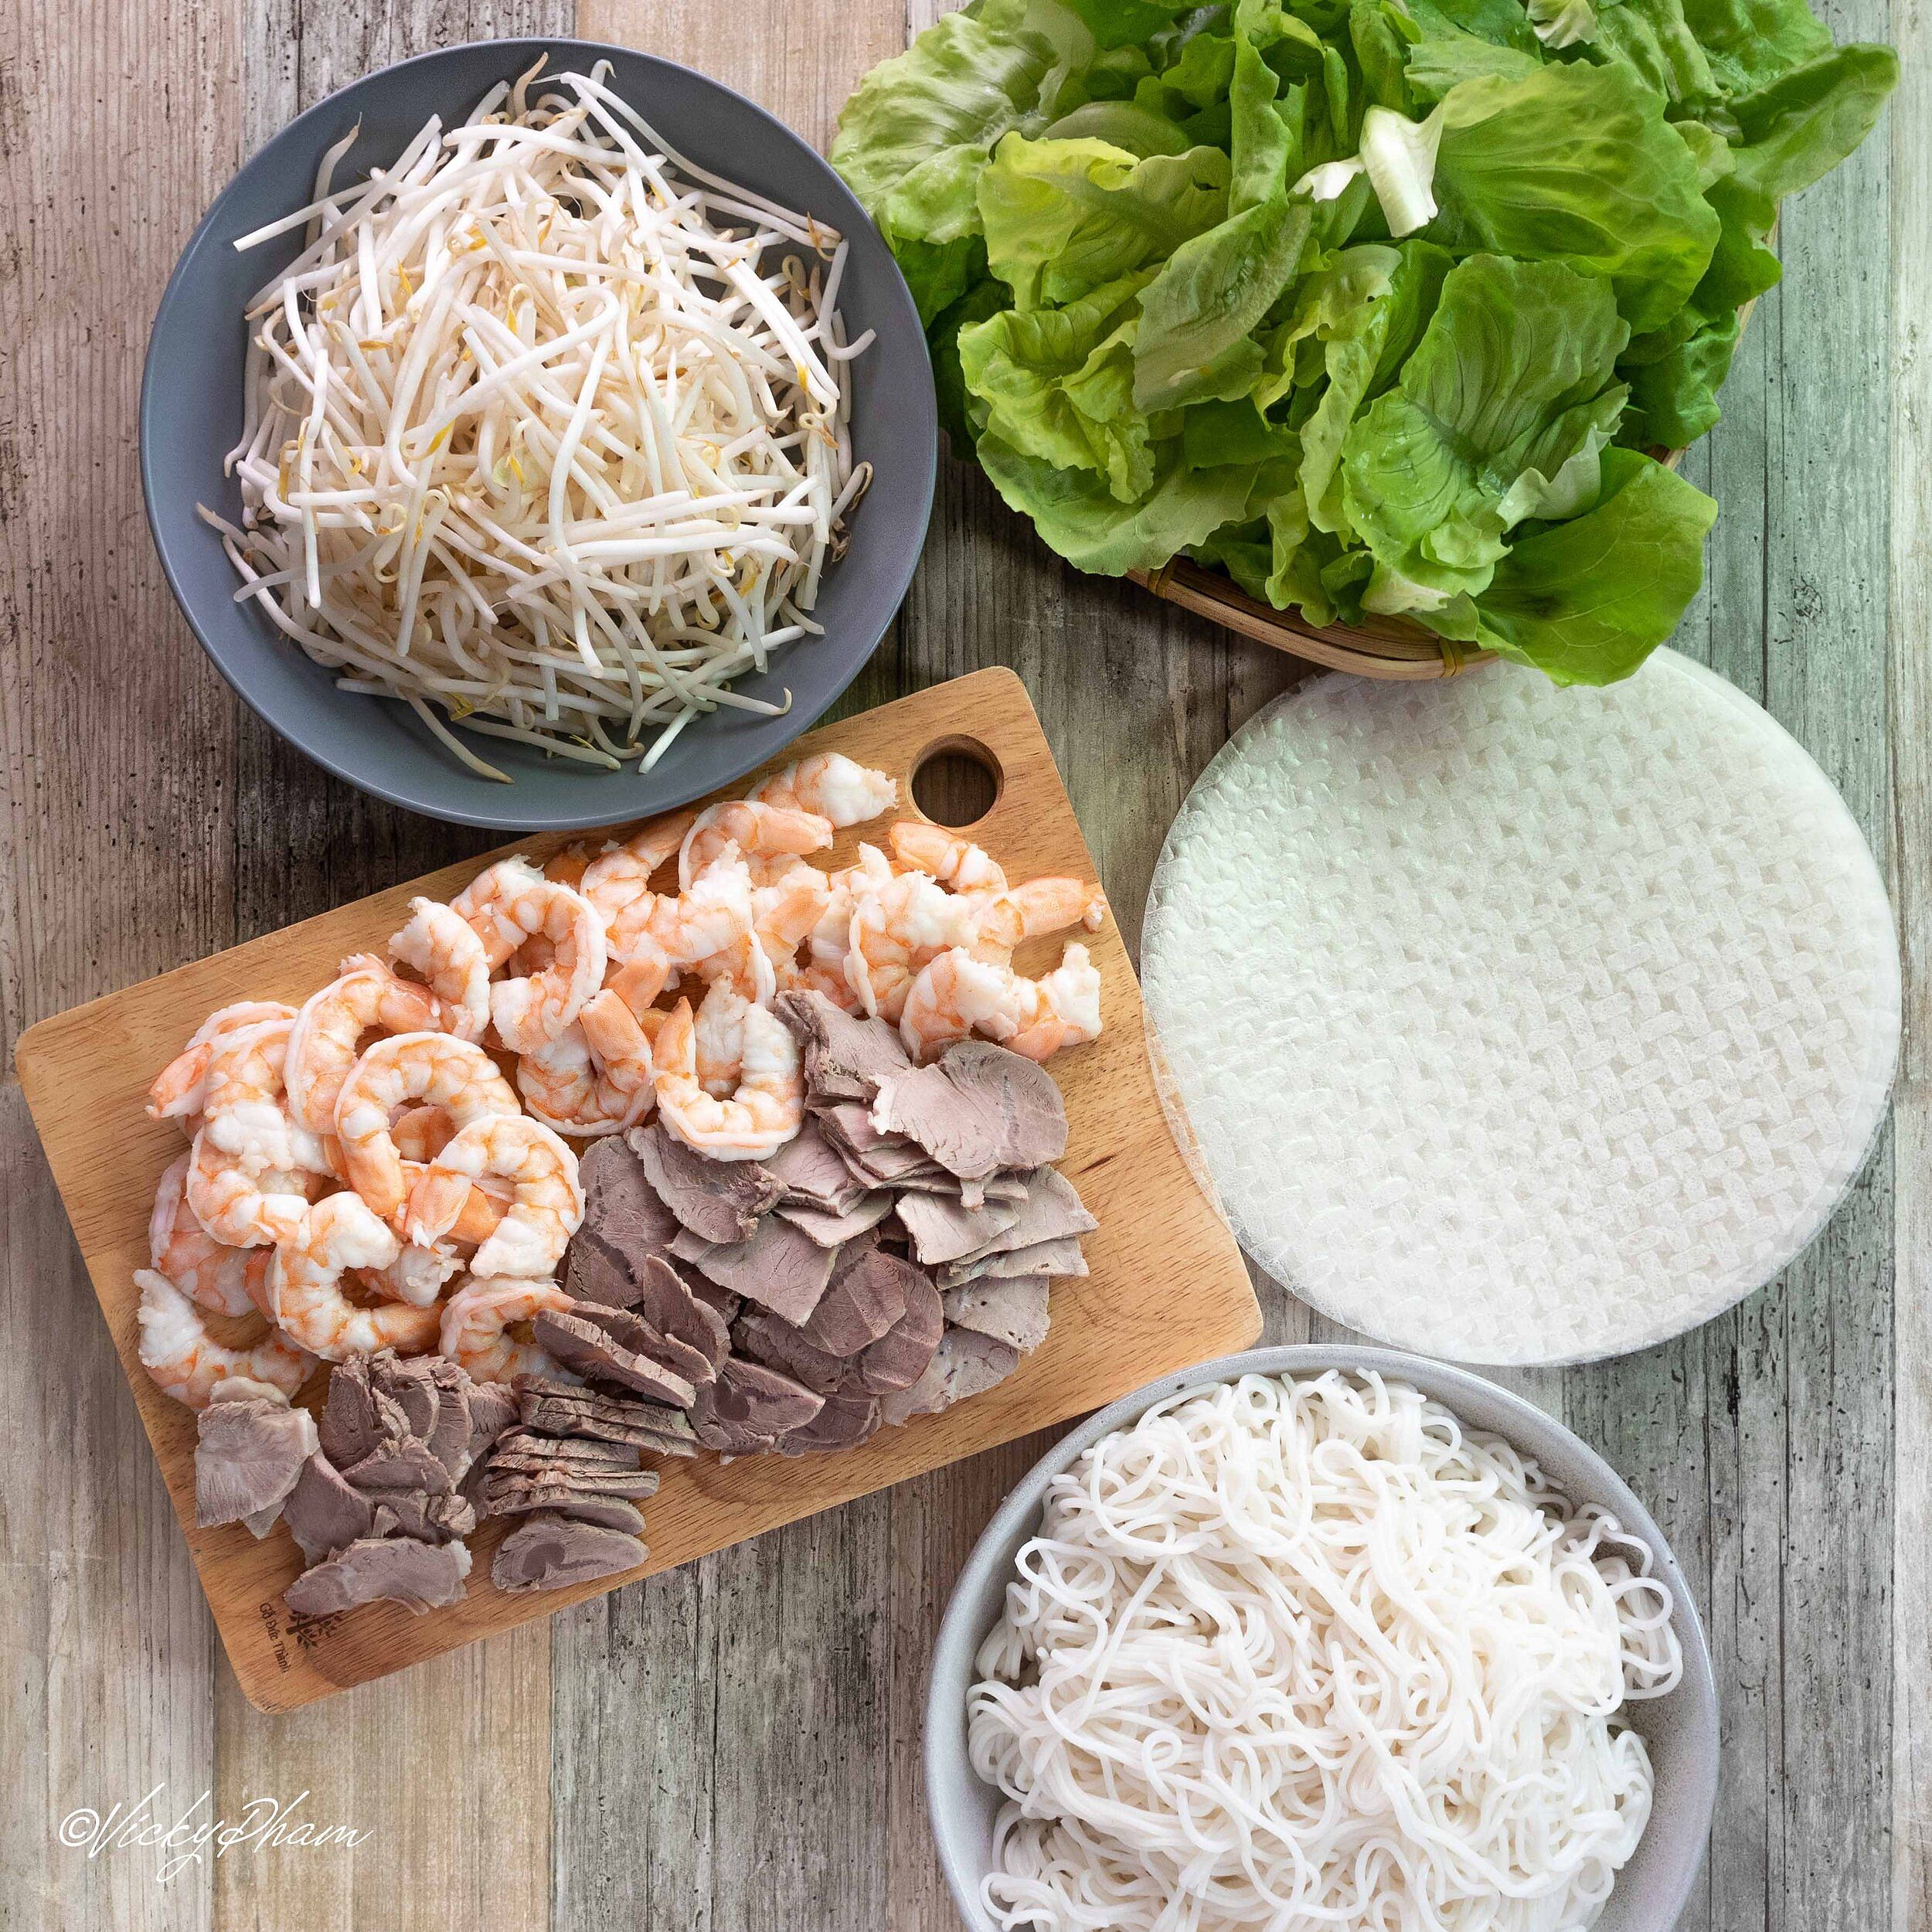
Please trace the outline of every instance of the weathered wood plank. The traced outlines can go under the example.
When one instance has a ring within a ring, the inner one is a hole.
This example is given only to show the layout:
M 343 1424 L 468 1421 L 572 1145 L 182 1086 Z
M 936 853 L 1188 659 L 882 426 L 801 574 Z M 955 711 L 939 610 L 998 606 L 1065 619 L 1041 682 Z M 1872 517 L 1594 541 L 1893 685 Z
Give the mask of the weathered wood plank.
M 0 192 L 9 231 L 0 257 L 0 1409 L 25 1464 L 0 1502 L 0 1647 L 9 1659 L 4 1736 L 13 1774 L 0 1837 L 0 1925 L 194 1928 L 206 1923 L 212 1878 L 205 1862 L 159 1885 L 151 1849 L 63 1846 L 59 1821 L 84 1806 L 107 1818 L 159 1787 L 148 1812 L 165 1824 L 182 1817 L 212 1782 L 212 1631 L 100 1325 L 78 1287 L 74 1247 L 12 1074 L 12 1043 L 26 1022 L 198 949 L 225 916 L 226 695 L 188 641 L 150 558 L 131 435 L 146 325 L 181 237 L 232 164 L 238 112 L 234 9 L 131 9 L 83 0 L 51 32 L 16 12 L 0 32 Z
M 1932 1924 L 1932 1697 L 1924 1666 L 1932 1649 L 1932 890 L 1926 863 L 1932 849 L 1932 481 L 1927 471 L 1932 436 L 1932 261 L 1917 242 L 1932 217 L 1932 23 L 1923 7 L 1898 7 L 1893 23 L 1903 70 L 1889 128 L 1893 228 L 1890 352 L 1890 750 L 1893 785 L 1891 888 L 1903 944 L 1906 1034 L 1895 1111 L 1895 1281 L 1892 1342 L 1895 1366 L 1892 1565 L 1891 1928 L 1902 1932 Z
M 225 1927 L 443 1927 L 463 1922 L 534 1932 L 549 1924 L 549 1645 L 540 1630 L 523 1630 L 292 1718 L 266 1718 L 250 1708 L 223 1665 L 216 1702 L 217 1794 L 227 1815 L 264 1794 L 286 1801 L 306 1789 L 305 1815 L 375 1832 L 352 1855 L 330 1850 L 281 1859 L 270 1882 L 246 1862 L 223 1861 L 217 1876 L 215 1921 Z M 463 831 L 393 810 L 331 779 L 238 710 L 234 780 L 234 937 L 266 930 L 492 842 L 488 834 Z M 571 30 L 570 0 L 382 0 L 319 12 L 284 0 L 249 0 L 244 24 L 243 151 L 251 152 L 301 108 L 369 70 L 435 46 L 503 34 Z

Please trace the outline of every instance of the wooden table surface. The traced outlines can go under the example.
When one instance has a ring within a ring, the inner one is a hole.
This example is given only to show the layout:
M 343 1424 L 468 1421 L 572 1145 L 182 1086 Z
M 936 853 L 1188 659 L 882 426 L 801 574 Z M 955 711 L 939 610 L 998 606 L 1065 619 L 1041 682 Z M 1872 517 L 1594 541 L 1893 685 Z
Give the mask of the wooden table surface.
M 344 1932 L 641 1927 L 724 1932 L 920 1932 L 957 1925 L 928 1849 L 918 1760 L 924 1662 L 956 1566 L 1039 1438 L 877 1495 L 288 1719 L 256 1714 L 229 1675 L 11 1071 L 12 1042 L 32 1020 L 491 843 L 370 802 L 305 764 L 243 709 L 195 648 L 155 565 L 138 502 L 134 416 L 145 327 L 181 243 L 233 168 L 301 107 L 370 68 L 443 42 L 540 30 L 626 41 L 695 64 L 754 96 L 822 145 L 852 82 L 934 16 L 934 0 L 78 0 L 0 29 L 0 1100 L 1 1753 L 0 1927 Z M 1675 641 L 1767 704 L 1839 784 L 1889 871 L 1906 947 L 1907 1036 L 1893 1126 L 1832 1228 L 1776 1284 L 1681 1341 L 1608 1366 L 1510 1378 L 1605 1451 L 1658 1515 L 1694 1580 L 1716 1655 L 1724 1774 L 1709 1860 L 1685 1927 L 1730 1932 L 1903 1932 L 1932 1924 L 1932 929 L 1925 865 L 1932 846 L 1932 28 L 1921 9 L 1853 0 L 1824 9 L 1837 36 L 1893 39 L 1906 74 L 1889 120 L 1859 158 L 1784 213 L 1784 286 L 1759 306 L 1725 396 L 1726 420 L 1685 467 L 1723 505 L 1703 594 Z M 923 562 L 899 622 L 846 702 L 854 709 L 988 663 L 1015 666 L 1032 692 L 1125 931 L 1134 934 L 1162 834 L 1196 772 L 1298 668 L 1143 596 L 1060 567 L 971 471 L 944 469 Z M 155 1848 L 87 1845 L 88 1810 L 111 1828 L 155 1788 L 148 1818 L 261 1824 L 257 1800 L 366 1835 L 359 1845 L 210 1847 L 160 1880 Z M 1264 1281 L 1270 1339 L 1319 1338 L 1326 1325 Z

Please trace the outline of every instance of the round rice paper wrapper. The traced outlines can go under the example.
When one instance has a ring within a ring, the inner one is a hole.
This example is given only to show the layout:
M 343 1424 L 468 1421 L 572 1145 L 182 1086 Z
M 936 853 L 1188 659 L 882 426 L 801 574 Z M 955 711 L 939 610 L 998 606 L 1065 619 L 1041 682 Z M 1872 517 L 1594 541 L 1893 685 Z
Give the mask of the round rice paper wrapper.
M 1429 685 L 1320 679 L 1258 714 L 1202 773 L 1166 838 L 1145 917 L 1141 971 L 1162 1080 L 1183 1141 L 1252 1259 L 1325 1315 L 1393 1345 L 1474 1363 L 1543 1365 L 1612 1356 L 1662 1342 L 1719 1313 L 1779 1273 L 1824 1226 L 1858 1175 L 1881 1124 L 1899 1051 L 1901 972 L 1891 912 L 1879 869 L 1847 805 L 1810 756 L 1750 698 L 1676 653 L 1659 650 L 1632 679 L 1603 689 L 1557 689 L 1539 675 L 1501 664 Z

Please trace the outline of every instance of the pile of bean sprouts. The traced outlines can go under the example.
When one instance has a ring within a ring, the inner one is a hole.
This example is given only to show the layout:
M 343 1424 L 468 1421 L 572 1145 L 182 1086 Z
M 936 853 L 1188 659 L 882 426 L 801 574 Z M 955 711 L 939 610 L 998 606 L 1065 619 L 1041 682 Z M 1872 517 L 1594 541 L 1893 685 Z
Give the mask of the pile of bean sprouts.
M 969 1706 L 970 1757 L 979 1776 L 1004 1792 L 984 1900 L 998 1924 L 1068 1932 L 1566 1932 L 1594 1921 L 1648 1820 L 1654 1777 L 1643 1740 L 1617 1720 L 1626 1700 L 1666 1695 L 1682 1675 L 1668 1593 L 1648 1574 L 1649 1553 L 1597 1509 L 1574 1509 L 1508 1444 L 1464 1433 L 1450 1412 L 1405 1385 L 1329 1373 L 1308 1381 L 1256 1376 L 1163 1405 L 1097 1444 L 1050 1485 L 1039 1532 L 1022 1548 L 1002 1615 L 981 1648 Z
M 693 717 L 726 705 L 770 714 L 787 709 L 726 688 L 790 642 L 822 632 L 811 618 L 824 566 L 842 551 L 842 522 L 869 476 L 852 457 L 847 364 L 872 338 L 845 342 L 836 304 L 849 244 L 822 225 L 723 181 L 678 156 L 608 87 L 605 63 L 529 92 L 537 70 L 493 88 L 461 127 L 430 120 L 392 167 L 342 189 L 330 184 L 355 130 L 324 156 L 310 205 L 236 243 L 243 250 L 303 227 L 307 246 L 250 304 L 245 429 L 228 461 L 245 505 L 240 529 L 209 512 L 250 598 L 347 689 L 398 697 L 471 769 L 509 781 L 439 717 L 607 770 L 634 757 L 648 770 Z

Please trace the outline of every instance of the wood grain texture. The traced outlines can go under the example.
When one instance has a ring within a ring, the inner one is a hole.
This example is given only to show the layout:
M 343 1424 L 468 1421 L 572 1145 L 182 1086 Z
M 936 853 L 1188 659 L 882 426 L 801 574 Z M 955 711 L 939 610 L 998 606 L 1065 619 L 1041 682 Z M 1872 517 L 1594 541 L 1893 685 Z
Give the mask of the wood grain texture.
M 7 1685 L 0 1724 L 10 1775 L 0 1835 L 0 1926 L 194 1929 L 208 1922 L 211 1879 L 205 1862 L 160 1885 L 151 1851 L 63 1846 L 59 1821 L 84 1806 L 106 1818 L 160 1786 L 151 1815 L 177 1818 L 213 1782 L 213 1636 L 139 1444 L 139 1430 L 80 1284 L 77 1253 L 10 1070 L 12 1041 L 27 1020 L 208 944 L 228 917 L 226 694 L 188 644 L 150 556 L 131 435 L 144 333 L 180 239 L 233 163 L 238 22 L 228 8 L 150 9 L 84 0 L 58 19 L 10 8 L 0 32 L 0 1408 L 19 1473 L 0 1501 L 0 1640 Z
M 1911 1932 L 1932 1923 L 1932 1682 L 1924 1666 L 1932 1655 L 1932 884 L 1926 864 L 1932 840 L 1932 256 L 1907 240 L 1891 251 L 1889 747 L 1892 777 L 1891 885 L 1904 954 L 1904 1043 L 1894 1111 L 1893 1492 L 1892 1500 L 1891 1932 Z M 1922 6 L 1897 8 L 1892 20 L 1903 70 L 1888 131 L 1893 233 L 1913 238 L 1932 224 L 1932 23 Z
M 243 1526 L 195 1526 L 192 1413 L 156 1389 L 138 1362 L 134 1273 L 145 1261 L 151 1189 L 181 1145 L 176 1125 L 145 1117 L 147 1083 L 208 1013 L 243 996 L 298 1002 L 331 977 L 338 959 L 383 944 L 418 894 L 447 902 L 475 875 L 466 861 L 37 1024 L 19 1043 L 19 1077 L 236 1673 L 250 1699 L 264 1711 L 284 1712 L 603 1593 L 610 1583 L 506 1596 L 487 1581 L 486 1565 L 502 1525 L 487 1525 L 471 1543 L 476 1561 L 462 1602 L 426 1617 L 386 1604 L 337 1617 L 291 1621 L 280 1597 L 303 1566 L 291 1538 L 280 1532 L 258 1541 Z M 1158 1375 L 1251 1342 L 1260 1321 L 1233 1238 L 1189 1178 L 1162 1120 L 1146 1055 L 1138 990 L 1117 927 L 1083 936 L 1100 978 L 1104 1033 L 1053 1063 L 1070 1125 L 1062 1168 L 1100 1223 L 1083 1243 L 1090 1273 L 1054 1284 L 1052 1332 L 1015 1374 L 982 1396 L 835 1456 L 671 1461 L 648 1512 L 649 1575 L 1104 1403 Z M 934 747 L 961 743 L 981 753 L 999 777 L 996 801 L 971 830 L 1014 877 L 1092 875 L 1093 864 L 1021 682 L 991 669 L 805 735 L 777 762 L 834 750 L 893 775 L 909 797 L 913 773 Z M 1047 937 L 1022 947 L 1014 962 L 1023 974 L 1039 971 L 1063 942 Z M 502 848 L 540 862 L 567 839 L 553 834 Z M 871 825 L 842 833 L 827 863 L 849 864 Z M 1143 1291 L 1158 1274 L 1168 1297 Z

